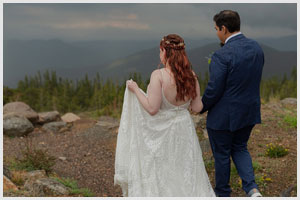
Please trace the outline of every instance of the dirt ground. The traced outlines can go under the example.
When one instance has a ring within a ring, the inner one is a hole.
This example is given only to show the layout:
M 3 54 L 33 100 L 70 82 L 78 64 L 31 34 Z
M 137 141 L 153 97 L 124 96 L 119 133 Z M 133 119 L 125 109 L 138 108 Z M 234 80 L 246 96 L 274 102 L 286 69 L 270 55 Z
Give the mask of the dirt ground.
M 96 125 L 97 120 L 85 118 L 76 122 L 70 131 L 59 133 L 50 134 L 42 131 L 38 128 L 33 132 L 28 135 L 37 148 L 48 149 L 48 152 L 56 157 L 66 157 L 65 161 L 58 159 L 53 169 L 56 174 L 62 177 L 75 179 L 79 187 L 88 188 L 98 197 L 122 197 L 120 186 L 113 186 L 114 168 L 114 162 L 117 133 L 117 128 L 107 129 Z M 256 166 L 255 171 L 256 178 L 261 191 L 264 196 L 280 196 L 286 190 L 290 188 L 290 196 L 297 196 L 297 129 L 288 125 L 283 119 L 285 115 L 297 115 L 296 106 L 286 107 L 278 106 L 278 103 L 262 105 L 262 124 L 256 125 L 252 132 L 248 145 L 249 151 Z M 11 138 L 4 135 L 3 146 L 4 163 L 9 164 L 10 160 L 20 156 L 21 149 L 25 148 L 25 138 Z M 288 149 L 289 154 L 281 158 L 270 158 L 264 155 L 269 143 L 278 144 L 283 146 Z M 233 191 L 231 196 L 243 197 L 245 195 L 239 183 L 238 175 L 233 171 L 230 183 Z M 203 155 L 206 162 L 206 167 L 212 184 L 214 187 L 214 171 L 212 155 L 209 151 Z

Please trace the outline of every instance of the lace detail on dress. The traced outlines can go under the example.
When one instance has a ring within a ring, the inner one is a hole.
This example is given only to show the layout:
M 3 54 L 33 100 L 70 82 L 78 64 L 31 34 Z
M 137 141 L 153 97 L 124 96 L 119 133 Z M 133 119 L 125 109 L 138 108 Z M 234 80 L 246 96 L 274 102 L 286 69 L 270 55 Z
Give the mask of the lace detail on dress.
M 162 106 L 158 113 L 152 117 L 142 106 L 135 95 L 126 88 L 124 98 L 123 107 L 117 141 L 115 161 L 115 167 L 114 184 L 120 185 L 124 196 L 140 197 L 157 196 L 215 196 L 206 172 L 198 139 L 192 119 L 187 109 L 189 102 L 181 106 L 175 106 L 169 103 L 163 94 Z

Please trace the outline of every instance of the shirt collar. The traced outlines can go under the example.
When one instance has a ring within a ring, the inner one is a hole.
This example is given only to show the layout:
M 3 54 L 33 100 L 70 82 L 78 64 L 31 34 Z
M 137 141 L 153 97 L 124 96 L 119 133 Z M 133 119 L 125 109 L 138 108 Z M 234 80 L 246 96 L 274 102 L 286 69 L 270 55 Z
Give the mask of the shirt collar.
M 225 40 L 225 44 L 226 44 L 228 40 L 235 36 L 242 34 L 243 33 L 240 32 L 236 33 L 232 35 Z

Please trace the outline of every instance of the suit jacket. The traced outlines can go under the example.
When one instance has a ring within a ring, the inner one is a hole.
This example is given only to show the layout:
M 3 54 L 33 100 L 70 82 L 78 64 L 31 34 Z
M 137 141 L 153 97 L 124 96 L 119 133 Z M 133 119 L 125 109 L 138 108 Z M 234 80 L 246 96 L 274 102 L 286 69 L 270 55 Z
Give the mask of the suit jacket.
M 215 52 L 212 56 L 209 68 L 210 79 L 203 95 L 202 100 L 204 106 L 202 111 L 200 113 L 208 111 L 207 122 L 207 127 L 216 130 L 227 130 L 234 131 L 247 126 L 261 123 L 260 102 L 260 84 L 264 62 L 264 54 L 261 48 L 257 42 L 251 39 L 246 38 L 242 33 L 229 39 L 223 47 Z

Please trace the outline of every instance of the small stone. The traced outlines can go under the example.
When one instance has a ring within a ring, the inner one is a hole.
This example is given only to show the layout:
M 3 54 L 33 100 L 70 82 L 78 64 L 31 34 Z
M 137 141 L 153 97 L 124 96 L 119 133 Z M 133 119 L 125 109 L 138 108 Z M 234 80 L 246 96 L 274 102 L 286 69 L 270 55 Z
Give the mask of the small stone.
M 60 160 L 65 161 L 66 159 L 66 157 L 59 157 Z

